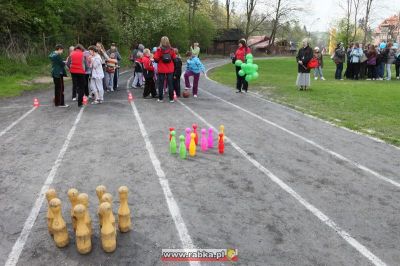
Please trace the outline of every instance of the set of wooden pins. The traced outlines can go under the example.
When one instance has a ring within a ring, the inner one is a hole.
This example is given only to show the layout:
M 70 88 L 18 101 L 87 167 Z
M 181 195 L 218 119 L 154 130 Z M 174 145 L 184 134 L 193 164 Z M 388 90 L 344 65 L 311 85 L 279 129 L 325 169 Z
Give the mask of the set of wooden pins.
M 80 254 L 86 254 L 90 252 L 92 248 L 91 238 L 93 234 L 92 225 L 92 221 L 88 210 L 89 204 L 89 198 L 87 193 L 79 193 L 78 189 L 72 188 L 68 190 L 68 197 L 71 204 L 71 209 L 70 213 L 72 226 L 75 233 L 76 248 Z M 113 197 L 107 190 L 105 186 L 101 185 L 96 188 L 96 194 L 99 201 L 98 213 L 102 246 L 104 252 L 112 252 L 116 250 L 117 224 L 112 207 Z M 46 198 L 48 203 L 47 220 L 48 230 L 54 241 L 57 247 L 61 248 L 69 245 L 69 237 L 66 223 L 62 216 L 61 205 L 61 201 L 57 196 L 55 189 L 49 189 L 46 193 Z M 132 227 L 128 202 L 128 187 L 122 186 L 118 189 L 120 201 L 120 206 L 118 210 L 118 227 L 120 232 L 123 233 L 130 231 Z

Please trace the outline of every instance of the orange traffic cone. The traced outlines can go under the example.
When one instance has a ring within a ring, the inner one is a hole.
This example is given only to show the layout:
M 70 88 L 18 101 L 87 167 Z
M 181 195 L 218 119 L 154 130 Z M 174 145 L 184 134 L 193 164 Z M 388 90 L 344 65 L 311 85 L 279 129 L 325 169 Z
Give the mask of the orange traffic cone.
M 35 107 L 39 107 L 40 105 L 39 100 L 36 98 L 34 98 L 33 105 Z
M 82 101 L 83 105 L 87 105 L 88 104 L 88 100 L 86 96 L 84 94 L 83 99 L 83 103 Z
M 128 100 L 130 103 L 133 99 L 133 96 L 131 92 L 128 92 Z

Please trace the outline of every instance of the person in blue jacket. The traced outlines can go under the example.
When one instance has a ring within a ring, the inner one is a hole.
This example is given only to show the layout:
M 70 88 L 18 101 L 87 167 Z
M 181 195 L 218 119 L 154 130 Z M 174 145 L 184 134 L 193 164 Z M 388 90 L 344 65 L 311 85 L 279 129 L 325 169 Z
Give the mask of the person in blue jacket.
M 193 55 L 192 52 L 187 52 L 186 55 L 188 59 L 187 62 L 186 70 L 184 75 L 185 83 L 186 90 L 190 90 L 191 86 L 189 79 L 190 76 L 193 76 L 193 97 L 197 98 L 198 92 L 198 84 L 201 72 L 205 73 L 205 68 L 204 66 L 198 57 Z

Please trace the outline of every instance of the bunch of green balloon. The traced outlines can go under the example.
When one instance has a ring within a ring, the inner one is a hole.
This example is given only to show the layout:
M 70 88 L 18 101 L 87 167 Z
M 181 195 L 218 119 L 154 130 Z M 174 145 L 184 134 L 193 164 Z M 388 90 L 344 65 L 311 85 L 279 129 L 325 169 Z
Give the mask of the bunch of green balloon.
M 251 81 L 255 80 L 259 77 L 258 70 L 258 66 L 257 64 L 253 64 L 253 55 L 251 54 L 247 54 L 246 57 L 246 63 L 244 63 L 240 60 L 236 60 L 235 65 L 239 67 L 241 67 L 241 69 L 238 74 L 241 76 L 245 76 L 246 81 L 250 82 Z

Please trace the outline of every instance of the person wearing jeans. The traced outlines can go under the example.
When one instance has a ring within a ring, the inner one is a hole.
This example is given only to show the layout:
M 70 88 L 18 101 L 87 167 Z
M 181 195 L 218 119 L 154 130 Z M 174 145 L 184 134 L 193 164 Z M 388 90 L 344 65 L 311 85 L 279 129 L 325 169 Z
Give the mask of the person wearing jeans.
M 157 67 L 158 73 L 158 87 L 159 97 L 158 102 L 163 102 L 164 88 L 164 81 L 167 80 L 169 95 L 169 99 L 170 103 L 174 103 L 174 99 L 173 90 L 174 90 L 173 83 L 174 65 L 174 61 L 176 57 L 176 54 L 170 44 L 168 37 L 164 36 L 160 40 L 160 45 L 154 54 L 154 60 L 158 63 Z
M 342 80 L 343 63 L 345 60 L 345 52 L 343 47 L 343 43 L 339 43 L 336 48 L 333 56 L 332 57 L 333 60 L 336 65 L 335 79 L 338 80 Z
M 187 52 L 186 55 L 188 59 L 187 62 L 186 70 L 184 75 L 185 83 L 186 90 L 189 90 L 191 87 L 189 79 L 189 77 L 193 76 L 193 96 L 196 98 L 198 94 L 198 84 L 200 76 L 200 72 L 205 72 L 205 68 L 203 64 L 201 63 L 200 59 L 191 52 Z

